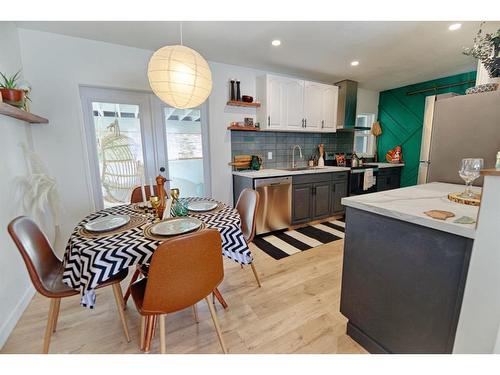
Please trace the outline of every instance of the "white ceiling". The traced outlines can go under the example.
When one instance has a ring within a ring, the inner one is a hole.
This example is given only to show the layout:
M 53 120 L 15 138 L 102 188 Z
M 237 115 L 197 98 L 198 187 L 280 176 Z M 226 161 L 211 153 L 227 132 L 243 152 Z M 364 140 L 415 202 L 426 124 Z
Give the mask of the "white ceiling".
M 183 23 L 183 43 L 201 53 L 207 60 L 256 68 L 332 83 L 346 78 L 358 81 L 361 87 L 376 90 L 383 90 L 472 70 L 477 66 L 475 60 L 462 54 L 462 48 L 471 44 L 480 22 L 462 22 L 462 28 L 456 31 L 449 31 L 448 27 L 452 22 L 382 22 L 378 21 L 348 22 L 333 21 L 329 22 L 273 22 L 253 21 L 243 22 L 191 21 Z M 164 45 L 179 44 L 180 40 L 179 22 L 82 22 L 17 22 L 18 27 L 44 31 L 146 49 L 153 51 Z M 492 30 L 500 27 L 500 22 L 487 22 L 486 29 Z M 270 46 L 273 39 L 280 39 L 283 43 L 278 47 Z M 354 59 L 361 63 L 356 67 L 349 66 Z

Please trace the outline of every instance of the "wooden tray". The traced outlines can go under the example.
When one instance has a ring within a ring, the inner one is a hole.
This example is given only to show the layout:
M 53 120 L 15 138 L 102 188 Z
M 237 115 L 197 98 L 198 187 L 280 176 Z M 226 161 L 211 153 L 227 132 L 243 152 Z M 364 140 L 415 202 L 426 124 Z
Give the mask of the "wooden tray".
M 461 197 L 462 192 L 455 192 L 457 193 L 452 193 L 448 194 L 448 199 L 454 202 L 467 205 L 475 206 L 479 206 L 480 204 L 481 199 L 481 195 L 477 195 L 473 198 L 467 198 Z

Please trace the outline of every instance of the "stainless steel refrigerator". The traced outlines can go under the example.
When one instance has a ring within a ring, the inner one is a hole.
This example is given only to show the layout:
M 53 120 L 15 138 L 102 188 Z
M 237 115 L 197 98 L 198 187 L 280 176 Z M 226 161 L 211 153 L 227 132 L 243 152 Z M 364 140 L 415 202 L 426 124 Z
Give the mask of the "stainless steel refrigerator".
M 462 184 L 464 182 L 458 175 L 461 158 L 484 158 L 484 168 L 495 168 L 496 155 L 500 148 L 500 91 L 493 92 L 465 95 L 447 94 L 430 96 L 426 98 L 418 180 L 419 184 L 438 181 Z M 482 178 L 475 181 L 473 185 L 482 185 Z

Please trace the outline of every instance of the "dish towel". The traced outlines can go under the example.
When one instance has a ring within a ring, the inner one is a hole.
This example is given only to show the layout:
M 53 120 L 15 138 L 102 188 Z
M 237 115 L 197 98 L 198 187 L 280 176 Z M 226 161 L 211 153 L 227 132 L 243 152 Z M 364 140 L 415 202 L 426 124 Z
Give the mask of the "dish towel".
M 365 191 L 372 187 L 375 183 L 373 173 L 373 169 L 366 169 L 364 172 L 363 190 L 365 190 Z

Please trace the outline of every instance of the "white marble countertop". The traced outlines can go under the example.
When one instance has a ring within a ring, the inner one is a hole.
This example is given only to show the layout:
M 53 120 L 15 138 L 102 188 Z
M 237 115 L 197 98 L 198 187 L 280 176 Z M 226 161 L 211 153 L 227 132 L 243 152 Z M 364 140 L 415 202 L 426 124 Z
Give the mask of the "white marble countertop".
M 434 182 L 432 183 L 419 185 L 403 188 L 356 196 L 348 197 L 342 199 L 343 205 L 412 223 L 473 239 L 475 236 L 475 224 L 461 224 L 453 223 L 453 221 L 462 216 L 468 216 L 476 220 L 478 215 L 478 207 L 470 206 L 453 202 L 447 199 L 449 193 L 459 192 L 465 190 L 463 185 Z M 431 218 L 423 213 L 430 210 L 443 210 L 453 212 L 455 216 L 444 221 Z M 473 188 L 474 192 L 479 192 L 481 188 Z
M 321 168 L 316 167 L 312 169 L 290 171 L 282 169 L 263 169 L 256 171 L 233 171 L 232 174 L 237 176 L 241 176 L 251 178 L 259 178 L 274 177 L 294 175 L 323 173 L 348 171 L 351 169 L 347 167 L 326 166 Z

